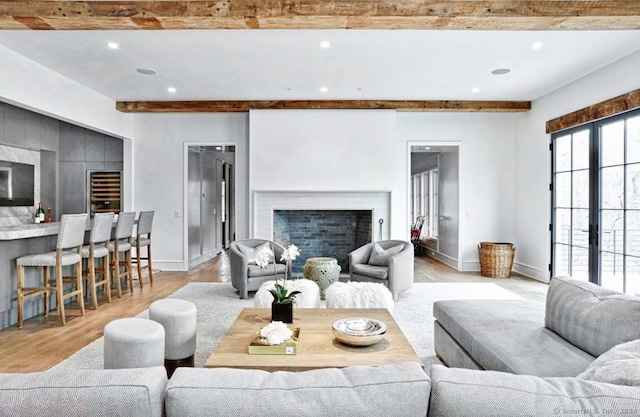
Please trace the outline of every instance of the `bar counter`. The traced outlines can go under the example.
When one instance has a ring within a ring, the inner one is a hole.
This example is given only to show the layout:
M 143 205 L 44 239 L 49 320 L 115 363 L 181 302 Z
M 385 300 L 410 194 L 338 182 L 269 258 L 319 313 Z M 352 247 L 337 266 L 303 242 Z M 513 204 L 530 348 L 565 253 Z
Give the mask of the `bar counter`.
M 59 222 L 55 222 L 51 223 L 31 224 L 10 225 L 6 226 L 0 226 L 0 241 L 12 240 L 29 238 L 46 236 L 57 235 L 59 230 Z
M 17 322 L 17 310 L 16 297 L 17 282 L 16 259 L 25 255 L 55 251 L 60 222 L 51 223 L 10 225 L 0 226 L 0 329 L 8 327 Z M 43 313 L 43 304 L 42 297 L 35 297 L 25 301 L 24 315 L 26 319 Z M 24 282 L 28 285 L 42 285 L 43 276 L 41 268 L 27 268 Z M 55 295 L 52 299 L 51 308 L 55 307 Z M 65 269 L 65 275 L 71 274 L 71 269 Z M 92 225 L 88 222 L 86 230 L 90 231 Z M 88 242 L 89 233 L 85 234 L 85 242 Z M 112 224 L 115 228 L 116 221 Z

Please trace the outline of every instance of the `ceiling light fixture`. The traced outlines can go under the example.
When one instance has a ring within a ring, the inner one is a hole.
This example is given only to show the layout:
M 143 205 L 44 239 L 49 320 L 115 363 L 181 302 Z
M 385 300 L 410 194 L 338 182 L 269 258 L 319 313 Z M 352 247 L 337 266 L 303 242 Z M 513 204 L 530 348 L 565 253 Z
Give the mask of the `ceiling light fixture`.
M 534 42 L 532 45 L 532 49 L 541 49 L 543 46 L 544 45 L 543 42 L 537 41 L 539 42 Z
M 432 148 L 429 146 L 424 146 L 423 149 L 428 150 Z
M 330 48 L 331 45 L 329 41 L 323 40 L 325 41 L 321 41 L 320 44 L 319 44 L 322 49 L 326 49 Z
M 474 93 L 478 93 L 480 92 L 480 88 L 478 87 L 474 87 L 473 89 L 472 87 L 472 92 Z
M 119 49 L 119 47 L 118 43 L 114 42 L 108 42 L 107 44 L 108 48 L 113 49 Z
M 490 72 L 494 75 L 503 75 L 508 73 L 512 71 L 511 70 L 507 68 L 499 68 L 492 71 Z
M 143 68 L 138 68 L 136 71 L 141 74 L 146 75 L 155 75 L 156 73 L 156 71 L 151 69 Z
M 177 91 L 175 87 L 168 87 L 167 90 L 170 93 L 175 93 Z
M 322 93 L 326 93 L 328 90 L 328 88 L 323 86 L 323 87 L 320 88 L 320 92 Z

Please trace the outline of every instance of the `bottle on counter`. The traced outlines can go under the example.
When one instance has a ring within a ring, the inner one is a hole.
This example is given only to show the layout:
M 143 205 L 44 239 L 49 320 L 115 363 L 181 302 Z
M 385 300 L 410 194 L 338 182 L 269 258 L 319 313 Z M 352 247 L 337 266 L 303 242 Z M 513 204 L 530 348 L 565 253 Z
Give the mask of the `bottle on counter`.
M 36 209 L 34 217 L 34 221 L 36 224 L 43 223 L 45 220 L 45 212 L 43 208 L 42 209 L 42 204 L 40 201 L 37 209 Z
M 53 218 L 50 206 L 47 210 L 47 213 L 45 217 L 45 223 L 51 223 L 53 222 Z

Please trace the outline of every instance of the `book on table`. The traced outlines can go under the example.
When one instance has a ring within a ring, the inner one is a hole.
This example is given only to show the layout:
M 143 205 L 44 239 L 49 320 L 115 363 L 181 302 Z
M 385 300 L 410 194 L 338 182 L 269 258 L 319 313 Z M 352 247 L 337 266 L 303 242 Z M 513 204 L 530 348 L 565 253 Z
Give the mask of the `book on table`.
M 293 355 L 297 354 L 298 344 L 300 329 L 296 328 L 293 332 L 291 339 L 278 345 L 270 345 L 267 340 L 260 337 L 260 332 L 257 332 L 249 345 L 248 350 L 249 354 L 258 354 L 289 355 Z

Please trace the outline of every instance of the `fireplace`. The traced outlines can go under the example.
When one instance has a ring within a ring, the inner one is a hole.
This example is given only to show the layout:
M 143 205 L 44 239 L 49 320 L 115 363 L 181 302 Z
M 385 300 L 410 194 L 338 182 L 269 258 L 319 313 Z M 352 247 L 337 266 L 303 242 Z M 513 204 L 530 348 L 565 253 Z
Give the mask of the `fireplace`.
M 372 241 L 372 210 L 273 210 L 273 222 L 274 240 L 286 247 L 290 244 L 294 244 L 301 249 L 301 255 L 293 263 L 294 273 L 300 273 L 307 258 L 316 257 L 332 257 L 337 259 L 343 273 L 348 273 L 348 256 L 351 251 Z

